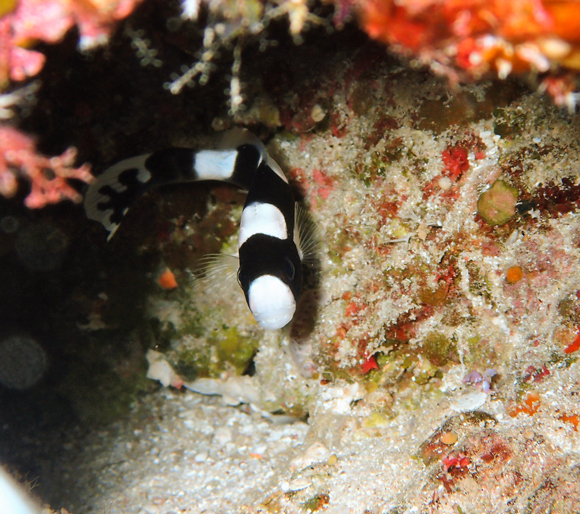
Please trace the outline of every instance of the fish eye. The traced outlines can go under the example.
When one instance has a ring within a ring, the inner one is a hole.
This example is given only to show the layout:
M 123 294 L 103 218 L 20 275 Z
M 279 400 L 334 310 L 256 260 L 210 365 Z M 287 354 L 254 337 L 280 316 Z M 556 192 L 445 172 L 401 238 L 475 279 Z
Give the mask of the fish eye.
M 287 257 L 285 259 L 285 271 L 287 276 L 290 281 L 294 280 L 295 274 L 295 267 L 291 260 Z

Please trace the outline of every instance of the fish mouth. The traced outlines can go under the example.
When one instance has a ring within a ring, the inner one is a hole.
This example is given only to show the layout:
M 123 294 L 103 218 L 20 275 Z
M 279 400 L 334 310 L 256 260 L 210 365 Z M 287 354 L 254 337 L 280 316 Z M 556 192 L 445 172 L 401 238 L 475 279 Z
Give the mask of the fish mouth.
M 257 323 L 263 328 L 269 330 L 273 330 L 280 329 L 284 327 L 292 320 L 295 310 L 295 308 L 289 308 L 278 311 L 274 313 L 271 313 L 267 316 L 262 317 L 253 312 L 254 316 Z

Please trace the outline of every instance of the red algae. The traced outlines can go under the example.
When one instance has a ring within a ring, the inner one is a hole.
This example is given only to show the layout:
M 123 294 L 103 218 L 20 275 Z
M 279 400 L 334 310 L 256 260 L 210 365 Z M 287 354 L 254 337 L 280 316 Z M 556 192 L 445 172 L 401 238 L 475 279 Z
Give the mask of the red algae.
M 542 212 L 546 212 L 553 216 L 557 216 L 578 210 L 580 205 L 580 185 L 570 178 L 564 177 L 559 184 L 551 183 L 542 186 L 538 188 L 534 195 L 534 206 Z
M 379 369 L 379 367 L 377 363 L 375 355 L 373 355 L 366 359 L 361 366 L 361 372 L 364 374 L 370 373 L 369 372 L 374 369 Z
M 445 149 L 442 153 L 442 158 L 444 165 L 443 174 L 451 179 L 451 180 L 456 181 L 469 169 L 468 152 L 463 146 L 455 146 Z
M 565 353 L 568 354 L 572 353 L 580 349 L 580 333 L 578 333 L 573 342 L 568 346 L 564 349 Z
M 327 199 L 331 193 L 334 187 L 334 179 L 322 170 L 314 169 L 313 172 L 313 180 L 317 187 L 316 188 L 314 194 L 318 196 L 323 199 Z
M 545 364 L 540 368 L 536 368 L 535 366 L 531 365 L 526 369 L 526 373 L 523 378 L 524 382 L 532 382 L 537 383 L 542 381 L 548 376 L 550 376 L 550 372 L 547 368 Z

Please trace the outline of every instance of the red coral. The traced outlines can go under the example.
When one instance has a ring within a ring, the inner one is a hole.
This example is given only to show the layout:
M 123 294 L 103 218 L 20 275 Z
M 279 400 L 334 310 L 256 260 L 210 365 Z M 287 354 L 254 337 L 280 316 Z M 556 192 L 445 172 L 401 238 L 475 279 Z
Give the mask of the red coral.
M 375 355 L 372 355 L 366 360 L 362 363 L 361 367 L 361 371 L 363 374 L 367 374 L 369 372 L 374 369 L 379 369 L 379 367 L 377 363 Z
M 456 181 L 462 176 L 464 172 L 468 170 L 470 166 L 468 159 L 468 152 L 463 146 L 457 146 L 446 148 L 442 153 L 442 158 L 444 165 L 443 174 L 449 177 L 451 180 Z
M 0 18 L 0 85 L 10 80 L 19 81 L 36 74 L 41 70 L 45 59 L 41 53 L 27 48 L 37 41 L 52 43 L 60 41 L 71 27 L 77 24 L 80 36 L 79 47 L 84 50 L 106 42 L 115 22 L 129 15 L 140 0 L 20 0 L 13 11 L 6 14 Z
M 545 377 L 550 375 L 550 371 L 547 368 L 544 363 L 541 368 L 535 368 L 532 364 L 526 369 L 526 373 L 523 378 L 524 382 L 541 382 Z
M 580 349 L 580 332 L 569 346 L 564 349 L 565 353 L 568 354 L 572 353 Z
M 455 468 L 456 469 L 465 469 L 471 462 L 469 458 L 460 452 L 456 452 L 450 454 L 442 459 L 442 465 L 444 472 L 448 472 Z
M 359 9 L 362 26 L 371 37 L 392 45 L 395 50 L 407 54 L 412 53 L 455 81 L 467 78 L 477 79 L 486 74 L 506 78 L 509 74 L 532 71 L 549 72 L 558 67 L 579 72 L 580 64 L 580 3 L 575 0 L 396 0 L 360 0 Z M 542 87 L 550 93 L 558 104 L 573 108 L 578 100 L 568 85 L 556 80 L 545 81 Z
M 56 203 L 67 198 L 75 202 L 80 202 L 82 198 L 80 194 L 67 183 L 66 179 L 72 178 L 89 183 L 92 179 L 88 165 L 84 165 L 78 168 L 72 168 L 76 155 L 76 149 L 72 148 L 67 149 L 62 155 L 50 158 L 37 153 L 34 141 L 28 136 L 11 127 L 0 125 L 0 194 L 6 197 L 11 197 L 16 193 L 18 178 L 23 178 L 31 183 L 31 190 L 25 201 L 26 206 L 30 208 L 40 208 L 51 203 Z

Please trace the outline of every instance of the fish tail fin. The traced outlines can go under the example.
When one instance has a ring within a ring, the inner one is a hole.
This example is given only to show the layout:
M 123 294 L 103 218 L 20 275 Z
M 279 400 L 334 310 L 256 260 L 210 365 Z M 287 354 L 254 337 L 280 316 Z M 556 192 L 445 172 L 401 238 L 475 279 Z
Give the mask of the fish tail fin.
M 264 162 L 287 183 L 286 178 L 279 166 L 269 155 L 261 140 L 246 130 L 235 129 L 224 134 L 218 148 L 169 148 L 123 160 L 111 166 L 90 185 L 85 196 L 84 205 L 87 217 L 101 223 L 109 233 L 108 240 L 113 236 L 132 203 L 146 191 L 153 187 L 165 184 L 210 180 L 225 181 L 247 190 L 252 185 L 258 167 Z
M 85 196 L 84 206 L 87 217 L 101 223 L 109 233 L 108 240 L 114 235 L 122 219 L 135 199 L 142 195 L 144 191 L 148 189 L 152 176 L 145 163 L 151 154 L 146 154 L 121 161 L 110 167 L 90 185 Z

